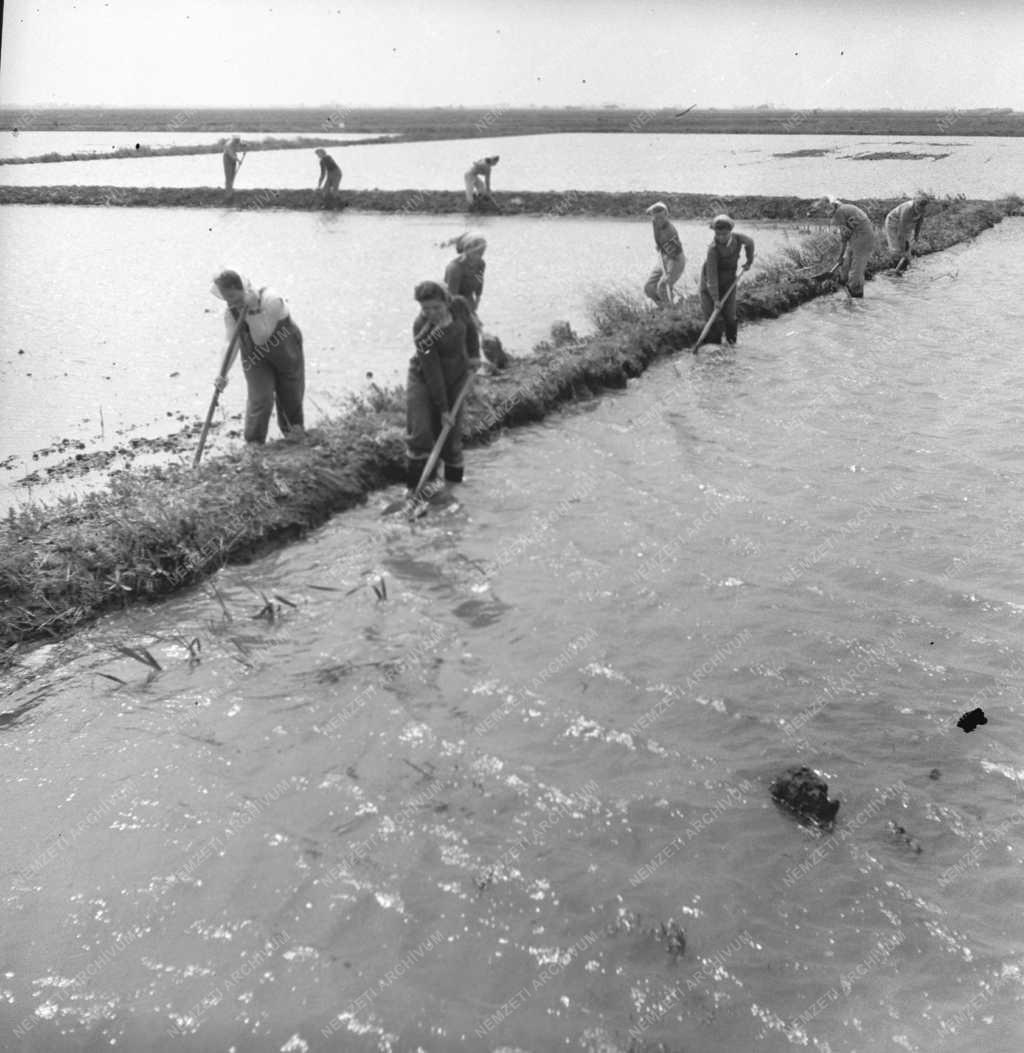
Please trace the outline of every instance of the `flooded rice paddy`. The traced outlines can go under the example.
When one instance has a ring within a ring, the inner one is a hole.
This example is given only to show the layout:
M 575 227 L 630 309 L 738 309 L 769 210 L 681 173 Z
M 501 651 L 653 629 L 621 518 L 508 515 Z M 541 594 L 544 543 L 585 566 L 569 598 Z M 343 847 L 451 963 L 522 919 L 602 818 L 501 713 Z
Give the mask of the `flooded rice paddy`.
M 815 197 L 828 192 L 849 198 L 892 197 L 924 188 L 936 193 L 991 198 L 1022 189 L 1020 172 L 1024 171 L 1024 139 L 1007 137 L 909 137 L 850 135 L 690 135 L 609 133 L 503 137 L 339 147 L 336 158 L 344 173 L 342 188 L 395 190 L 461 190 L 463 174 L 475 158 L 498 153 L 501 159 L 493 174 L 493 188 L 503 191 L 671 191 L 733 195 L 749 194 Z M 224 185 L 221 158 L 215 154 L 137 159 L 0 166 L 0 185 L 87 185 L 180 187 Z M 236 189 L 315 187 L 319 169 L 311 149 L 250 153 L 237 177 Z M 896 154 L 889 160 L 857 160 L 858 154 Z M 810 156 L 778 156 L 809 150 Z
M 1023 325 L 1024 223 L 1011 219 L 973 242 L 871 283 L 862 302 L 829 295 L 783 318 L 743 328 L 740 348 L 659 365 L 620 391 L 470 453 L 459 504 L 411 524 L 381 519 L 375 506 L 337 517 L 309 538 L 253 565 L 224 570 L 210 586 L 103 620 L 64 643 L 43 647 L 5 677 L 0 747 L 5 806 L 0 1041 L 24 1050 L 466 1051 L 633 1050 L 1016 1053 L 1024 1038 L 1022 617 L 1020 354 L 1012 337 Z M 833 837 L 796 825 L 768 800 L 770 776 L 794 761 L 820 768 L 842 805 Z M 967 735 L 954 721 L 977 706 L 989 722 Z M 116 649 L 146 647 L 159 670 Z
M 0 238 L 13 249 L 0 256 L 0 370 L 6 425 L 0 468 L 0 505 L 15 499 L 10 486 L 29 472 L 67 456 L 67 450 L 33 460 L 32 453 L 69 437 L 92 451 L 135 437 L 166 435 L 181 428 L 180 414 L 204 416 L 226 341 L 220 303 L 208 292 L 212 276 L 228 265 L 284 294 L 305 337 L 309 422 L 336 411 L 345 394 L 364 390 L 371 378 L 383 386 L 404 382 L 411 351 L 411 326 L 417 310 L 411 290 L 422 279 L 440 280 L 454 249 L 439 246 L 466 228 L 462 217 L 315 213 L 7 206 L 0 210 Z M 656 259 L 649 220 L 485 217 L 475 224 L 489 236 L 487 283 L 480 317 L 511 354 L 526 354 L 549 333 L 552 321 L 564 318 L 580 333 L 592 330 L 587 303 L 600 290 L 622 286 L 637 296 Z M 711 233 L 703 223 L 678 224 L 689 263 L 677 291 L 694 292 Z M 755 236 L 761 261 L 799 237 L 795 225 L 743 224 Z M 245 401 L 244 379 L 237 369 L 222 402 L 226 414 L 242 411 Z M 49 411 L 39 414 L 41 391 Z

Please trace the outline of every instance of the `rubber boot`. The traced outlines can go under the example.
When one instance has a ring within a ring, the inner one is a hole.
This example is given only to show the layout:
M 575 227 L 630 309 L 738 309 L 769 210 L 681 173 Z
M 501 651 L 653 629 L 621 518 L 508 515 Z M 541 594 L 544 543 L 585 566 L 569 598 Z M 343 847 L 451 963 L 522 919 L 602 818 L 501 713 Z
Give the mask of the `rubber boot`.
M 457 466 L 451 466 L 446 463 L 444 469 L 444 478 L 446 482 L 455 483 L 460 483 L 463 481 L 464 469 L 463 465 Z

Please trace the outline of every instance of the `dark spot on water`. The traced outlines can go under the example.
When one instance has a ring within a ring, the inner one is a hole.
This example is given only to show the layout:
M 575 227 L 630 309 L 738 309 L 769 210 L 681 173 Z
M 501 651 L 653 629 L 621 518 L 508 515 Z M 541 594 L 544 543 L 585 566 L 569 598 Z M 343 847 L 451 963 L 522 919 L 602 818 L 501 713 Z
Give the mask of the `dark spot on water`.
M 975 708 L 974 710 L 964 713 L 957 722 L 957 726 L 961 728 L 965 733 L 970 733 L 977 727 L 988 723 L 987 718 L 981 708 Z
M 933 768 L 929 773 L 929 778 L 933 780 L 938 780 L 941 776 L 941 771 L 937 768 Z

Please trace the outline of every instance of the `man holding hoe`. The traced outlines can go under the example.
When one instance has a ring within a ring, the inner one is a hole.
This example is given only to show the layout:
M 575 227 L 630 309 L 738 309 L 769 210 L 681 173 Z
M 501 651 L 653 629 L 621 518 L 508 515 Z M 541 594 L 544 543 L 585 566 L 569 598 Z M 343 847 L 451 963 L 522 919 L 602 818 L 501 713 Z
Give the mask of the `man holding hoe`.
M 224 319 L 229 338 L 233 337 L 244 309 L 246 313 L 240 325 L 241 358 L 247 386 L 247 402 L 244 427 L 244 438 L 250 449 L 266 442 L 270 418 L 276 403 L 278 423 L 282 433 L 289 441 L 303 439 L 304 359 L 302 333 L 292 319 L 285 300 L 266 287 L 256 290 L 235 271 L 225 269 L 215 279 L 210 291 L 227 304 Z M 214 383 L 219 393 L 228 384 L 224 373 Z
M 808 216 L 828 216 L 834 226 L 839 229 L 841 238 L 840 257 L 830 273 L 838 271 L 838 282 L 846 286 L 851 298 L 863 298 L 866 265 L 875 247 L 875 234 L 871 220 L 865 212 L 855 205 L 843 202 L 835 196 L 826 196 L 817 201 L 808 212 Z
M 889 249 L 894 252 L 898 251 L 902 254 L 896 270 L 901 271 L 909 265 L 931 199 L 929 195 L 919 192 L 913 199 L 904 202 L 889 212 L 885 221 L 885 233 Z
M 718 214 L 709 225 L 714 232 L 701 273 L 700 296 L 705 319 L 708 323 L 718 310 L 719 314 L 706 334 L 710 343 L 719 343 L 723 321 L 727 343 L 734 346 L 737 340 L 738 322 L 736 287 L 740 253 L 745 252 L 744 272 L 750 269 L 754 259 L 754 240 L 747 235 L 734 231 L 734 222 L 727 214 Z

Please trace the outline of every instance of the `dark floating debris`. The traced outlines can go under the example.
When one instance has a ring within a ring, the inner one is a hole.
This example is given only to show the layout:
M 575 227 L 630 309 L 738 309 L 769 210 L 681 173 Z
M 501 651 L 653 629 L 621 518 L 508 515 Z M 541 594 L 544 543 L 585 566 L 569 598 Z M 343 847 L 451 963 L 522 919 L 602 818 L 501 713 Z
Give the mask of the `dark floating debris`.
M 975 708 L 974 710 L 964 713 L 957 722 L 957 726 L 962 729 L 965 733 L 970 733 L 977 727 L 988 723 L 987 718 L 981 708 Z
M 904 827 L 890 820 L 886 826 L 890 835 L 896 842 L 904 845 L 916 853 L 922 853 L 923 849 L 919 842 L 909 834 Z
M 841 802 L 828 800 L 828 785 L 815 771 L 803 766 L 788 769 L 774 780 L 771 786 L 771 796 L 778 804 L 792 812 L 799 817 L 823 826 L 830 826 L 834 821 Z

